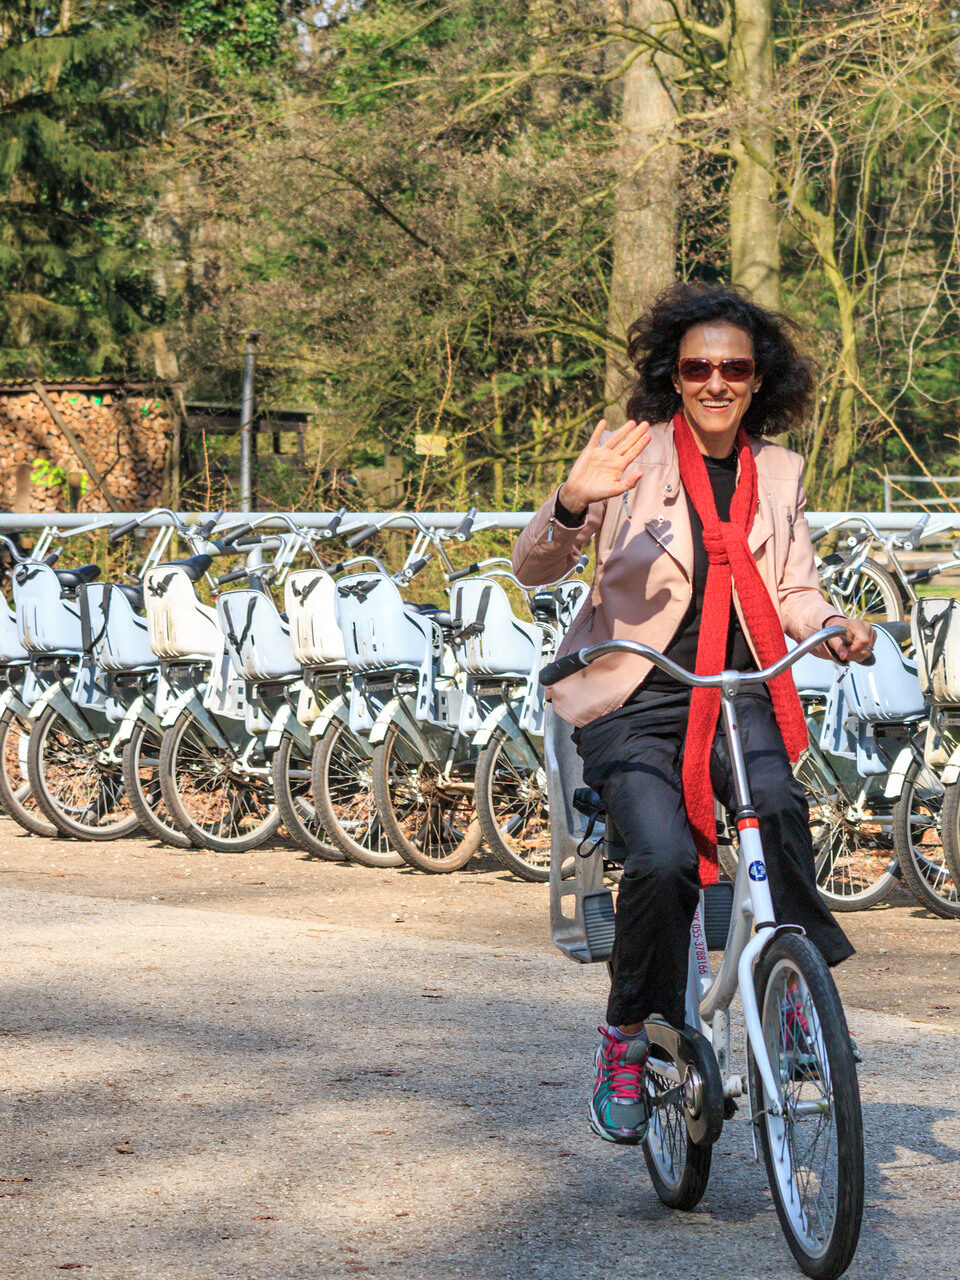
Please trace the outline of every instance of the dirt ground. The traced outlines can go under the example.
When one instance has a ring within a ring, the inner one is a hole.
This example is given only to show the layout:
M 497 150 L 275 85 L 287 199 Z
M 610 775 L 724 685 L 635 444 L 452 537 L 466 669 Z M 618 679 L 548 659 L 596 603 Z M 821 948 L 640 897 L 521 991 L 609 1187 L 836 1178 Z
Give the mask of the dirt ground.
M 28 836 L 9 819 L 0 817 L 0 886 L 22 889 L 48 890 L 133 903 L 159 903 L 311 921 L 318 930 L 347 927 L 412 933 L 421 938 L 501 945 L 528 951 L 550 952 L 547 886 L 525 884 L 489 857 L 476 858 L 464 871 L 445 876 L 428 876 L 407 868 L 380 871 L 312 859 L 285 842 L 245 855 L 174 851 L 145 838 L 96 844 Z M 914 902 L 905 888 L 898 888 L 886 902 L 865 912 L 847 913 L 839 918 L 859 953 L 836 974 L 846 1004 L 960 1031 L 960 922 L 940 920 Z

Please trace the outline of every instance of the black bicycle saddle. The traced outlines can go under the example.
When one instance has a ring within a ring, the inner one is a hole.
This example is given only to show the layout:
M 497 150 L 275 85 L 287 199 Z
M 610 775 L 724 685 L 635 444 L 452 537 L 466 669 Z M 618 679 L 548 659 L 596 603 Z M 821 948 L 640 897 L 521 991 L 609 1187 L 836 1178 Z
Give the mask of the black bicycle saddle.
M 165 563 L 158 566 L 159 569 L 168 568 L 178 568 L 183 570 L 191 582 L 197 582 L 212 564 L 212 557 L 205 554 L 199 554 L 183 560 Z
M 54 570 L 62 590 L 73 590 L 85 583 L 91 582 L 99 577 L 100 569 L 98 565 L 89 564 L 75 569 L 67 570 Z

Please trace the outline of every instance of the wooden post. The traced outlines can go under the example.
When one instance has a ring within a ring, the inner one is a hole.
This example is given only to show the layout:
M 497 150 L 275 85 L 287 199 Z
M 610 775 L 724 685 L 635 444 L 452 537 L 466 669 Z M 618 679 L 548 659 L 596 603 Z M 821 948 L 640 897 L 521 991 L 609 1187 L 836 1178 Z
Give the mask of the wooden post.
M 76 437 L 55 406 L 40 381 L 35 381 L 32 386 L 80 462 L 104 498 L 111 511 L 117 512 L 121 509 L 106 485 L 104 479 L 84 447 Z

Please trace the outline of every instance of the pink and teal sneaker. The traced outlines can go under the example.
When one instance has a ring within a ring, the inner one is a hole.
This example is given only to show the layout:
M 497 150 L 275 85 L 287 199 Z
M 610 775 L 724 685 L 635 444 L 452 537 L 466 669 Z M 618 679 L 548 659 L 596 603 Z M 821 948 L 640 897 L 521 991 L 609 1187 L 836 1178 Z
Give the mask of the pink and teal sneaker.
M 643 1077 L 650 1050 L 649 1042 L 644 1035 L 631 1039 L 623 1039 L 612 1029 L 601 1026 L 599 1030 L 602 1038 L 595 1057 L 597 1077 L 589 1108 L 590 1124 L 595 1133 L 605 1140 L 634 1146 L 646 1137 L 649 1123 L 649 1105 L 643 1089 Z

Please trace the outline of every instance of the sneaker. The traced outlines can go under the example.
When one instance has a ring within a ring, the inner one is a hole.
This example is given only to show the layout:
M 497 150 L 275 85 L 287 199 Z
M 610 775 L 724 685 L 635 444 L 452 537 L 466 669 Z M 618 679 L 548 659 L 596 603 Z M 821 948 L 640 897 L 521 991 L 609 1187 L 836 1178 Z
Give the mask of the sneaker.
M 791 1075 L 792 1079 L 820 1077 L 820 1058 L 814 1035 L 811 1031 L 803 1007 L 802 999 L 797 983 L 792 983 L 788 988 L 783 1002 L 784 1022 L 787 1035 L 787 1051 L 791 1053 L 792 1066 Z M 855 1063 L 862 1064 L 862 1055 L 854 1038 L 850 1035 L 849 1040 L 852 1056 Z
M 598 1136 L 610 1142 L 632 1145 L 644 1141 L 649 1125 L 649 1104 L 643 1089 L 643 1077 L 650 1050 L 649 1042 L 644 1035 L 627 1041 L 622 1039 L 602 1025 L 599 1029 L 602 1039 L 595 1056 L 597 1077 L 589 1109 L 591 1127 Z

